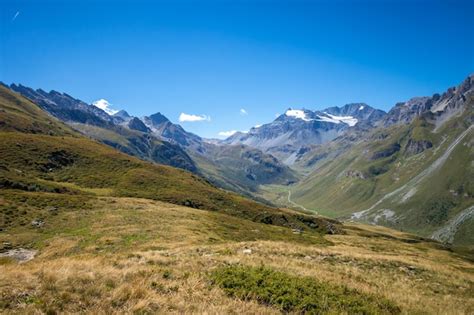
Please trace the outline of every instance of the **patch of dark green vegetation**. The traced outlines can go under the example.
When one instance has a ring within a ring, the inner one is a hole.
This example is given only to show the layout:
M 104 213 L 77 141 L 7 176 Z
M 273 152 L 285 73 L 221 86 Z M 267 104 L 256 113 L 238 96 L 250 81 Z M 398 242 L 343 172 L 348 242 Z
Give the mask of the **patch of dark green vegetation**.
M 375 162 L 372 162 L 365 173 L 367 177 L 373 177 L 381 175 L 389 171 L 392 163 L 396 161 L 396 157 L 395 156 L 391 156 L 383 159 L 381 159 Z
M 398 152 L 398 150 L 399 152 L 401 147 L 399 143 L 393 143 L 373 153 L 371 160 L 375 160 L 383 158 L 389 157 Z
M 443 196 L 439 196 L 430 200 L 425 204 L 424 211 L 426 215 L 426 220 L 430 223 L 434 225 L 438 225 L 446 221 L 449 215 L 449 211 L 456 206 L 456 204 L 452 196 L 445 195 Z
M 311 314 L 336 314 L 340 313 L 359 314 L 399 314 L 402 310 L 388 299 L 364 293 L 345 287 L 322 282 L 310 277 L 302 277 L 294 276 L 265 267 L 253 267 L 238 265 L 233 265 L 217 269 L 211 275 L 212 283 L 221 287 L 230 297 L 246 300 L 255 300 L 262 304 L 273 306 L 284 312 L 293 312 Z

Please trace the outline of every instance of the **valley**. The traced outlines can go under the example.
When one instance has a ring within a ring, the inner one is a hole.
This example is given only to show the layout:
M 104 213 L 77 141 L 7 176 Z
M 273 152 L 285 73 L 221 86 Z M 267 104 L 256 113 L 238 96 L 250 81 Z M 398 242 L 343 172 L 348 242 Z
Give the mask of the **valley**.
M 340 107 L 332 107 L 318 111 L 289 109 L 272 122 L 253 128 L 247 133 L 238 132 L 224 140 L 205 139 L 187 131 L 159 113 L 139 118 L 122 111 L 110 115 L 99 108 L 85 103 L 67 94 L 54 91 L 47 92 L 13 84 L 5 87 L 22 95 L 78 132 L 102 143 L 146 161 L 166 164 L 189 171 L 218 187 L 232 191 L 270 206 L 282 206 L 334 218 L 383 225 L 430 238 L 474 203 L 473 161 L 474 81 L 472 74 L 458 86 L 431 97 L 417 97 L 397 104 L 387 113 L 363 103 L 353 103 Z M 452 245 L 473 248 L 474 234 L 466 233 L 474 223 L 468 215 L 450 230 L 454 235 L 446 239 Z
M 304 129 L 304 137 L 325 129 L 328 133 L 311 144 L 294 142 L 294 146 L 268 147 L 271 126 L 261 126 L 244 137 L 262 137 L 256 142 L 230 140 L 210 141 L 189 133 L 160 114 L 146 118 L 116 118 L 64 94 L 40 92 L 24 88 L 0 86 L 0 309 L 6 313 L 257 313 L 268 314 L 284 312 L 391 314 L 436 313 L 468 314 L 474 312 L 473 234 L 473 110 L 472 75 L 456 91 L 437 97 L 432 106 L 444 101 L 450 109 L 413 115 L 408 124 L 399 125 L 383 114 L 361 104 L 331 110 L 334 114 L 291 111 L 276 119 L 277 129 L 289 131 L 284 137 L 296 136 L 292 124 Z M 349 113 L 365 109 L 370 112 L 354 118 Z
M 474 315 L 474 42 L 472 38 L 473 0 L 404 1 L 256 0 L 234 1 L 196 0 L 166 1 L 0 0 L 0 315 L 125 314 L 136 315 L 177 314 L 400 315 Z

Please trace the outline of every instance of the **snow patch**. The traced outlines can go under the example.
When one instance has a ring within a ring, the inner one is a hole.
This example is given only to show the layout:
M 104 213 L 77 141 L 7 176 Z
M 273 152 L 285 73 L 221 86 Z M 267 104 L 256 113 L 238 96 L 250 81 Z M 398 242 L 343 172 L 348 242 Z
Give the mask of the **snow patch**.
M 351 116 L 338 116 L 332 115 L 326 112 L 323 112 L 325 116 L 319 115 L 317 115 L 318 119 L 311 119 L 307 117 L 305 112 L 302 110 L 298 110 L 290 109 L 286 111 L 285 115 L 291 117 L 292 117 L 306 121 L 315 121 L 313 120 L 332 123 L 336 124 L 343 123 L 344 123 L 352 127 L 353 126 L 357 124 L 358 121 L 359 120 Z
M 92 103 L 92 105 L 101 109 L 110 115 L 113 115 L 119 112 L 120 111 L 111 108 L 112 106 L 112 104 L 106 100 L 104 99 L 100 99 Z
M 342 122 L 352 127 L 353 126 L 357 124 L 358 121 L 359 120 L 351 116 L 337 116 L 329 114 L 326 112 L 323 113 L 329 117 L 327 117 L 318 115 L 319 119 L 317 120 L 322 121 L 329 122 L 338 124 Z
M 359 110 L 359 111 L 364 109 L 364 106 L 360 106 L 358 110 Z
M 318 114 L 319 119 L 316 120 L 319 121 L 334 123 L 337 124 L 341 123 L 341 121 L 327 117 L 323 116 L 319 116 Z
M 305 112 L 302 110 L 296 110 L 290 109 L 285 112 L 286 117 L 287 116 L 292 117 L 299 119 L 301 119 L 305 121 L 311 121 L 311 119 L 308 119 L 306 116 Z

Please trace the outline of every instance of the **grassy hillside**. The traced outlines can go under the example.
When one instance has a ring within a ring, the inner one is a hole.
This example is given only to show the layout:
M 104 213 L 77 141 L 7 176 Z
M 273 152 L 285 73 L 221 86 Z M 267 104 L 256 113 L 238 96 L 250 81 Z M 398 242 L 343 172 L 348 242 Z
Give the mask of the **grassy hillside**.
M 474 310 L 474 271 L 472 262 L 441 248 L 438 244 L 388 229 L 356 225 L 346 226 L 346 234 L 326 236 L 310 231 L 296 233 L 286 228 L 258 223 L 219 213 L 199 210 L 146 199 L 115 197 L 100 197 L 87 207 L 70 208 L 66 205 L 57 205 L 56 215 L 46 218 L 40 228 L 29 223 L 0 233 L 0 245 L 38 251 L 32 260 L 19 264 L 15 258 L 0 256 L 0 312 L 5 313 L 166 313 L 232 313 L 275 314 L 285 312 L 315 311 L 322 314 L 345 313 L 386 314 L 471 314 Z M 19 197 L 29 201 L 32 192 L 19 192 Z
M 54 135 L 55 136 L 70 136 L 77 135 L 77 133 L 71 131 L 69 127 L 46 114 L 39 108 L 2 85 L 0 85 L 0 131 L 16 131 L 25 133 Z

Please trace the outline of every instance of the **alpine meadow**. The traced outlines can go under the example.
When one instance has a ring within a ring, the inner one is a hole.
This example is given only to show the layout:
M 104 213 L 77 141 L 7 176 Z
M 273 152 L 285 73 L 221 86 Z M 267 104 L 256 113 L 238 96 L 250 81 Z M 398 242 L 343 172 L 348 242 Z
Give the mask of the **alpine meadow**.
M 212 1 L 116 1 L 6 0 L 0 4 L 0 314 L 474 314 L 474 54 L 471 1 L 325 1 Z

